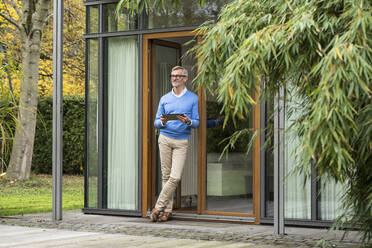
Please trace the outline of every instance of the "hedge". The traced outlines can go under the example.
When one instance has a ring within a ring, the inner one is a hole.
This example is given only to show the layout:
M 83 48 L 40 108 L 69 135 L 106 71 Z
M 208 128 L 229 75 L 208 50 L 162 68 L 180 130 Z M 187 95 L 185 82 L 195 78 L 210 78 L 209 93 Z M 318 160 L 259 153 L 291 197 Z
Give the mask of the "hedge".
M 82 174 L 83 170 L 84 152 L 84 125 L 85 103 L 84 96 L 71 95 L 63 97 L 63 173 L 70 174 Z M 32 161 L 32 171 L 37 174 L 52 174 L 52 148 L 53 112 L 53 100 L 52 96 L 48 96 L 39 98 L 38 107 L 38 115 L 37 122 L 34 145 L 34 149 Z

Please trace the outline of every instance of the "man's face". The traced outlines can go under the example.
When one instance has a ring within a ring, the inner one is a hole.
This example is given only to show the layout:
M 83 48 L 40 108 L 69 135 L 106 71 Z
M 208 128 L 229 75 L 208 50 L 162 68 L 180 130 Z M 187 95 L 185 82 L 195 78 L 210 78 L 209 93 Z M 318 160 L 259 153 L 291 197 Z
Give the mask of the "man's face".
M 171 72 L 171 80 L 172 86 L 177 88 L 178 87 L 184 85 L 187 81 L 188 77 L 183 74 L 183 70 L 182 69 L 178 69 Z

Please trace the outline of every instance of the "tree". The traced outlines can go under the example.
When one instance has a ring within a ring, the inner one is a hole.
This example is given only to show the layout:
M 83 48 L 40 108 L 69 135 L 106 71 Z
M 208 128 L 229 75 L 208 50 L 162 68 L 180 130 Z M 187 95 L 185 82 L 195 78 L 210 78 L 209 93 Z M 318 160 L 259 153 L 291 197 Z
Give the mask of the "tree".
M 85 86 L 85 44 L 83 36 L 85 32 L 85 8 L 82 0 L 64 0 L 64 6 L 63 41 L 63 95 L 84 94 Z M 53 68 L 52 64 L 53 52 L 53 23 L 51 18 L 45 27 L 41 45 L 40 65 L 39 74 L 39 96 L 52 95 L 53 87 Z
M 0 36 L 0 44 L 5 47 L 8 60 L 0 57 L 2 62 L 11 60 L 12 64 L 7 65 L 6 70 L 10 88 L 14 88 L 14 95 L 19 98 L 18 113 L 18 128 L 13 138 L 13 148 L 8 170 L 8 176 L 19 178 L 29 178 L 31 167 L 36 120 L 38 96 L 48 95 L 52 94 L 53 84 L 52 63 L 53 45 L 53 25 L 51 15 L 52 10 L 50 0 L 37 1 L 29 0 L 25 1 L 5 0 L 0 3 L 0 19 L 1 23 Z M 84 59 L 84 45 L 83 36 L 85 24 L 84 17 L 84 10 L 83 1 L 75 0 L 65 1 L 64 16 L 64 94 L 84 94 L 85 72 Z
M 85 66 L 84 62 L 85 50 L 85 45 L 83 35 L 85 31 L 85 8 L 82 0 L 64 0 L 64 47 L 63 51 L 64 55 L 63 65 L 64 75 L 64 84 L 63 93 L 68 95 L 77 94 L 84 94 L 85 74 Z M 6 56 L 13 63 L 8 65 L 7 70 L 3 73 L 11 83 L 15 96 L 18 97 L 19 93 L 21 74 L 21 62 L 22 54 L 19 44 L 21 44 L 21 38 L 17 29 L 7 21 L 1 22 L 0 16 L 0 42 L 6 49 Z M 41 43 L 39 73 L 38 90 L 38 95 L 41 96 L 51 95 L 53 88 L 52 62 L 53 46 L 53 25 L 52 18 L 48 18 L 47 22 L 43 31 Z M 5 5 L 0 1 L 0 11 L 7 12 L 10 7 Z M 10 15 L 16 20 L 15 13 L 10 11 Z M 48 12 L 52 12 L 51 8 Z
M 372 109 L 371 93 L 372 61 L 371 39 L 372 27 L 371 2 L 364 0 L 334 0 L 330 1 L 314 0 L 280 0 L 274 1 L 236 0 L 224 6 L 217 23 L 207 23 L 197 31 L 204 37 L 195 49 L 198 60 L 198 75 L 195 83 L 217 95 L 219 101 L 223 103 L 225 114 L 233 119 L 248 116 L 255 105 L 264 100 L 268 101 L 282 88 L 293 88 L 297 98 L 301 99 L 301 112 L 296 115 L 294 128 L 300 140 L 300 166 L 307 166 L 312 161 L 320 176 L 328 176 L 345 184 L 345 193 L 343 199 L 345 214 L 338 220 L 344 223 L 359 226 L 363 232 L 363 241 L 368 243 L 372 237 L 372 175 L 371 171 L 372 157 L 372 127 L 371 123 Z M 153 1 L 121 0 L 118 7 L 127 7 L 137 11 L 154 7 L 164 1 Z M 260 95 L 259 101 L 255 101 L 253 96 L 255 92 Z
M 4 8 L 1 9 L 0 16 L 17 29 L 21 38 L 21 42 L 20 46 L 22 55 L 21 60 L 22 76 L 20 88 L 19 106 L 18 113 L 18 127 L 15 134 L 13 142 L 13 147 L 10 162 L 8 169 L 8 174 L 10 177 L 23 178 L 28 178 L 30 175 L 36 120 L 38 89 L 39 69 L 40 47 L 43 30 L 49 15 L 50 4 L 51 0 L 39 0 L 41 1 L 26 0 L 19 2 L 14 0 L 4 1 Z

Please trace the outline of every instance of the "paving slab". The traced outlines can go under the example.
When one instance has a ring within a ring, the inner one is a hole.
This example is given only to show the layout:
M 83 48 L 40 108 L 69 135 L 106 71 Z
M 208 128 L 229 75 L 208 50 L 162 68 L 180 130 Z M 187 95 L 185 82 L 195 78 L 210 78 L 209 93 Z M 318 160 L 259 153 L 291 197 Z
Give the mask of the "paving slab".
M 44 230 L 50 229 L 64 231 L 71 231 L 87 233 L 95 233 L 93 241 L 89 241 L 93 247 L 96 242 L 99 248 L 101 238 L 107 234 L 116 235 L 126 235 L 132 237 L 137 237 L 132 245 L 136 247 L 149 247 L 146 240 L 149 239 L 156 243 L 151 243 L 152 247 L 169 247 L 164 245 L 164 239 L 169 240 L 171 248 L 172 241 L 181 242 L 175 247 L 218 247 L 219 242 L 226 242 L 223 247 L 262 247 L 266 246 L 287 247 L 310 247 L 319 246 L 319 242 L 324 241 L 331 247 L 358 247 L 360 244 L 360 237 L 359 233 L 355 231 L 349 232 L 345 239 L 341 241 L 344 231 L 338 231 L 330 232 L 324 228 L 285 227 L 286 235 L 273 235 L 273 225 L 260 225 L 236 223 L 226 223 L 206 221 L 174 220 L 164 223 L 153 223 L 148 218 L 115 216 L 84 214 L 79 210 L 63 211 L 63 220 L 55 222 L 51 219 L 52 213 L 31 214 L 20 216 L 0 217 L 0 225 L 32 227 L 38 227 Z M 32 233 L 31 229 L 24 232 L 25 239 L 30 236 L 40 237 L 45 236 L 45 233 Z M 18 236 L 15 229 L 8 235 L 5 230 L 0 233 L 0 237 L 6 234 L 9 242 L 11 240 L 11 235 Z M 121 238 L 114 236 L 101 241 L 106 242 L 121 242 Z M 77 247 L 75 243 L 70 243 L 65 247 Z M 82 235 L 79 239 L 89 239 L 89 235 L 86 236 Z M 67 233 L 60 236 L 67 235 L 71 235 Z M 52 239 L 53 235 L 48 235 Z M 204 244 L 203 241 L 209 241 Z M 160 237 L 159 244 L 157 242 Z
M 174 239 L 161 237 L 145 236 L 137 236 L 121 234 L 113 234 L 90 232 L 84 232 L 54 229 L 49 229 L 26 227 L 0 225 L 0 231 L 1 235 L 0 242 L 0 247 L 14 248 L 19 247 L 36 248 L 59 247 L 75 248 L 82 247 L 134 247 L 138 248 L 177 247 L 194 247 L 201 248 L 214 247 L 233 248 L 257 247 L 255 244 L 246 244 L 234 242 L 216 241 L 207 241 L 187 239 Z M 258 247 L 269 248 L 273 246 L 263 245 Z

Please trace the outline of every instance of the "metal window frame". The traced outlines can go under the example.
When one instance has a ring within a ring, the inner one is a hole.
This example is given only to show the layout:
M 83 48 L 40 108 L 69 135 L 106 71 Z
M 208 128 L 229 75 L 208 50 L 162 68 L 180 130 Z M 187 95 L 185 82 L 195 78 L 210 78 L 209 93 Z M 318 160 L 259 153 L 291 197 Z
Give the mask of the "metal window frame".
M 87 140 L 88 140 L 88 96 L 89 89 L 88 78 L 89 73 L 88 58 L 88 53 L 90 46 L 90 42 L 89 40 L 85 40 L 85 90 L 85 112 L 84 119 L 85 117 L 84 124 L 84 131 L 85 129 L 84 136 L 84 163 L 83 161 L 84 167 L 84 208 L 87 208 L 89 199 L 88 198 L 88 186 L 89 188 L 88 181 L 88 165 L 87 161 L 88 155 L 87 149 L 88 150 L 87 144 L 88 144 Z
M 97 5 L 102 4 L 114 3 L 118 3 L 118 0 L 86 0 L 84 3 L 85 6 Z
M 142 216 L 142 190 L 143 186 L 142 179 L 142 172 L 143 168 L 142 153 L 143 143 L 142 145 L 143 137 L 142 129 L 143 123 L 143 112 L 141 111 L 143 102 L 143 96 L 142 92 L 143 88 L 143 66 L 142 68 L 143 60 L 143 35 L 138 35 L 137 38 L 139 52 L 138 53 L 138 128 L 138 183 L 138 189 L 139 187 L 138 194 L 138 212 L 139 216 Z
M 104 125 L 103 132 L 103 154 L 102 161 L 103 159 L 102 165 L 103 163 L 102 170 L 102 204 L 101 209 L 107 209 L 107 178 L 108 156 L 108 130 L 107 126 L 108 120 L 108 111 L 104 111 L 103 116 L 103 121 Z M 103 100 L 104 110 L 106 110 L 108 105 L 108 88 L 107 77 L 108 73 L 107 71 L 108 67 L 107 58 L 107 39 L 100 37 L 102 48 L 102 56 L 100 56 L 102 65 L 102 72 L 103 96 Z
M 266 121 L 266 107 L 267 103 L 264 101 L 260 103 L 260 131 L 261 129 L 260 136 L 260 221 L 265 216 L 266 210 L 266 206 L 265 202 L 266 198 L 266 193 L 265 195 L 266 189 L 266 158 L 265 150 L 264 146 L 266 138 L 265 139 L 266 131 L 265 133 Z
M 285 111 L 284 96 L 284 90 L 285 89 L 281 88 L 278 93 L 275 97 L 274 104 L 274 233 L 280 235 L 285 234 L 284 211 L 284 147 L 284 115 Z
M 197 26 L 194 26 L 190 27 L 177 27 L 163 28 L 144 30 L 131 30 L 127 31 L 109 32 L 96 33 L 88 34 L 83 35 L 83 38 L 87 39 L 105 37 L 117 37 L 121 36 L 140 35 L 146 34 L 161 33 L 175 32 L 188 31 L 193 31 L 197 28 L 199 28 Z M 142 22 L 141 25 L 143 25 Z

